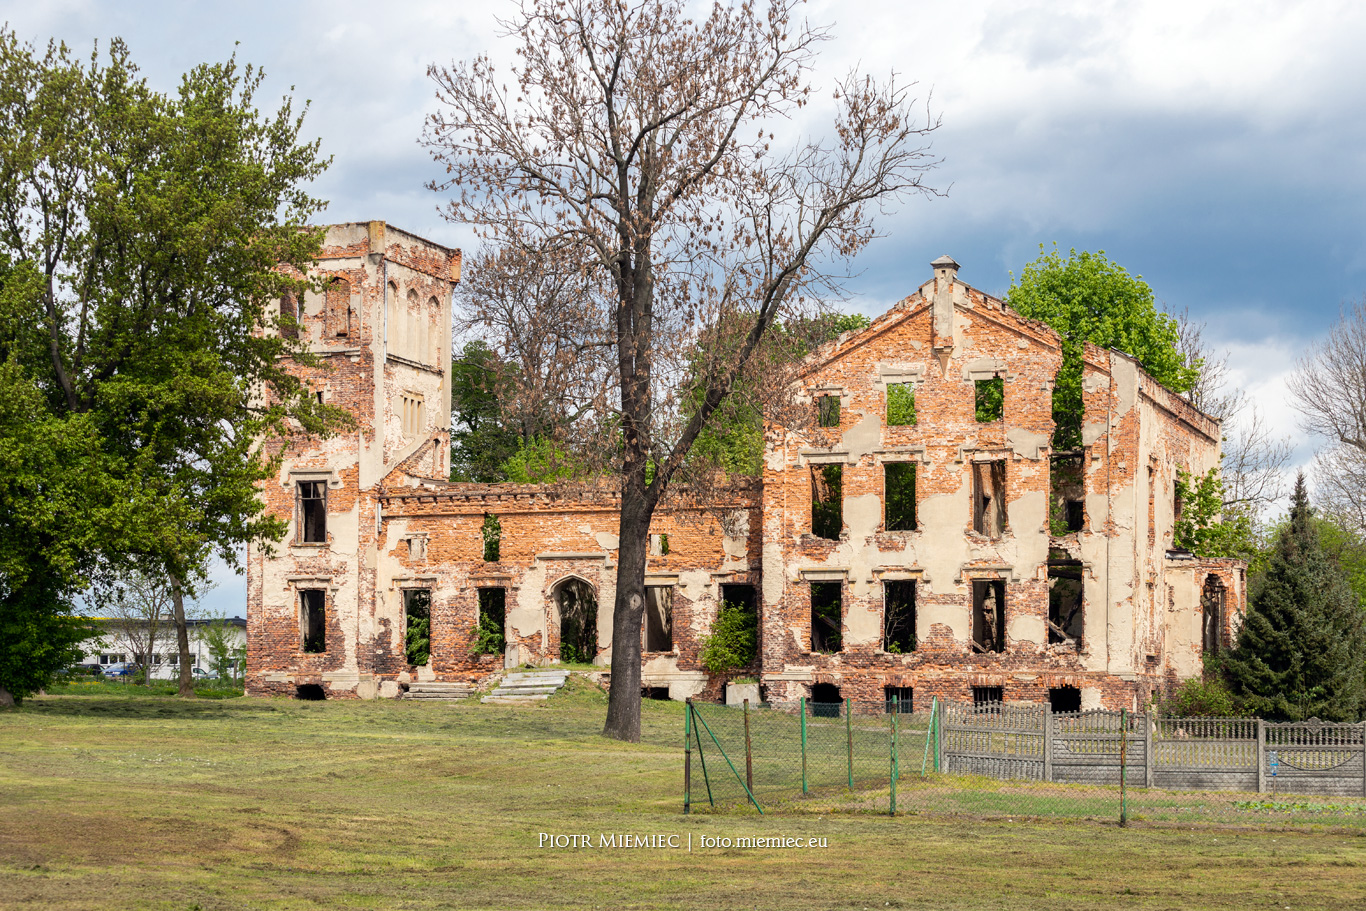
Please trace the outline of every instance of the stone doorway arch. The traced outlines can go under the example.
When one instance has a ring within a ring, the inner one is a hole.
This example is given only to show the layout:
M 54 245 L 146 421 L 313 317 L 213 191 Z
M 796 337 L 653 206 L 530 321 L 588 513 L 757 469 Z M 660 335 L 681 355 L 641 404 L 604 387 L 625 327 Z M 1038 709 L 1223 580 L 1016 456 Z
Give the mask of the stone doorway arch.
M 598 655 L 598 604 L 596 590 L 592 584 L 577 576 L 570 576 L 556 583 L 552 590 L 552 596 L 559 621 L 559 657 L 561 661 L 579 663 L 592 663 Z

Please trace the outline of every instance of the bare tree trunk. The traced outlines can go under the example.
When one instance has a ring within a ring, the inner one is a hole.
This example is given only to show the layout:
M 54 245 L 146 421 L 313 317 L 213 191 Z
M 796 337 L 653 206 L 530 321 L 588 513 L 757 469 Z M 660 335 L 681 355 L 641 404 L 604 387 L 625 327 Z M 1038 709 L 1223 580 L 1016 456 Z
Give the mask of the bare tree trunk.
M 173 576 L 171 580 L 174 615 L 177 636 L 179 673 L 179 688 L 178 695 L 182 697 L 194 697 L 194 693 L 186 618 L 184 609 L 183 588 L 179 578 Z
M 623 496 L 620 518 L 616 597 L 613 612 L 611 683 L 604 735 L 629 742 L 640 742 L 641 645 L 644 599 L 644 574 L 648 552 L 648 534 L 652 510 L 646 498 L 628 493 Z

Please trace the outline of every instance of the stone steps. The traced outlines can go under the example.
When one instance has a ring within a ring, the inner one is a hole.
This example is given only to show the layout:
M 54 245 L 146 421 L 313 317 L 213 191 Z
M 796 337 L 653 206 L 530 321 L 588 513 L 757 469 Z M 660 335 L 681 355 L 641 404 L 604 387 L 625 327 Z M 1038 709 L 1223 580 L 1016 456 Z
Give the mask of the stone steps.
M 545 700 L 565 684 L 569 675 L 568 671 L 541 670 L 539 671 L 509 673 L 500 682 L 497 688 L 489 695 L 482 698 L 480 702 L 492 704 L 512 704 Z
M 460 682 L 426 682 L 411 684 L 408 690 L 404 695 L 404 699 L 443 700 L 450 700 L 466 698 L 474 694 L 475 690 L 472 684 Z

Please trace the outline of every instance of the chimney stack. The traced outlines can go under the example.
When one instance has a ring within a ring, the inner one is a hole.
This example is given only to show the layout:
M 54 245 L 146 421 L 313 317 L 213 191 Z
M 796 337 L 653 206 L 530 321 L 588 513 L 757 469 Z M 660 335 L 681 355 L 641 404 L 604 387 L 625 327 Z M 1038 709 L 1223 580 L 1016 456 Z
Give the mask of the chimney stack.
M 952 354 L 954 346 L 954 322 L 953 287 L 960 264 L 945 254 L 931 263 L 934 272 L 935 286 L 932 305 L 933 321 L 933 347 L 943 366 Z

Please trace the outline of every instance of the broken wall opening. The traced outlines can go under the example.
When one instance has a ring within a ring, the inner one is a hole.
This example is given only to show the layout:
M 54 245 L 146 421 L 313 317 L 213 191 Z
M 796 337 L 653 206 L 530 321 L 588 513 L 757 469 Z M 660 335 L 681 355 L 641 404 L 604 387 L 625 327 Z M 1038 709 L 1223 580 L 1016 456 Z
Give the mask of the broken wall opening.
M 1204 654 L 1213 655 L 1218 653 L 1223 645 L 1222 636 L 1225 605 L 1225 588 L 1218 576 L 1211 574 L 1206 577 L 1202 592 L 1201 602 L 1202 612 L 1202 646 Z
M 1067 453 L 1053 456 L 1050 461 L 1050 479 L 1051 493 L 1049 521 L 1051 534 L 1057 536 L 1082 531 L 1084 522 L 1084 456 L 1080 453 Z
M 887 426 L 906 426 L 913 425 L 917 422 L 915 409 L 914 386 L 908 383 L 888 383 L 887 389 L 885 422 Z
M 556 602 L 559 608 L 560 624 L 560 643 L 559 654 L 562 661 L 577 663 L 590 663 L 596 658 L 598 649 L 598 637 L 597 622 L 598 607 L 595 590 L 586 581 L 571 578 L 560 583 L 556 589 Z
M 318 684 L 298 684 L 296 687 L 295 698 L 299 700 L 308 701 L 322 701 L 326 700 L 326 693 L 322 685 Z
M 301 652 L 306 653 L 322 653 L 326 651 L 326 592 L 320 589 L 307 589 L 299 591 L 300 630 Z
M 810 584 L 811 592 L 811 651 L 819 653 L 838 653 L 842 647 L 842 582 L 814 582 Z
M 327 336 L 333 338 L 346 337 L 351 333 L 350 316 L 351 284 L 345 278 L 335 277 L 327 284 L 325 307 L 325 329 Z
M 828 683 L 820 683 L 812 685 L 810 702 L 812 717 L 832 717 L 837 718 L 841 716 L 842 696 L 839 687 Z
M 672 604 L 674 591 L 673 586 L 647 586 L 645 590 L 645 614 L 643 627 L 644 651 L 651 652 L 669 652 L 673 650 Z
M 666 686 L 642 686 L 642 699 L 662 701 L 666 701 L 670 699 L 669 688 Z
M 972 697 L 974 706 L 980 706 L 992 704 L 998 704 L 1003 702 L 1003 686 L 972 686 Z
M 720 593 L 723 604 L 738 606 L 751 613 L 756 610 L 756 590 L 754 585 L 745 583 L 728 583 L 720 585 Z
M 842 466 L 837 464 L 824 464 L 811 466 L 812 492 L 812 511 L 811 533 L 817 537 L 838 541 L 843 527 L 842 504 Z
M 1000 538 L 1007 525 L 1005 498 L 1006 464 L 1004 460 L 974 461 L 972 465 L 973 487 L 973 529 L 990 538 Z
M 1084 638 L 1084 567 L 1081 562 L 1071 558 L 1064 550 L 1050 549 L 1047 567 L 1049 596 L 1048 641 L 1049 645 L 1070 645 L 1081 651 L 1083 647 Z
M 916 502 L 916 464 L 912 462 L 889 462 L 884 465 L 884 519 L 885 529 L 889 531 L 908 531 L 917 529 Z
M 408 664 L 414 666 L 424 666 L 430 662 L 430 649 L 431 593 L 429 589 L 404 589 L 402 593 L 403 597 L 405 624 L 404 646 Z
M 840 423 L 840 397 L 835 395 L 821 395 L 816 398 L 818 425 L 823 428 L 837 428 Z
M 972 583 L 973 602 L 972 615 L 972 644 L 975 651 L 985 653 L 999 653 L 1005 651 L 1005 583 L 1001 580 L 979 580 Z
M 1049 693 L 1050 710 L 1054 713 L 1077 713 L 1081 711 L 1081 692 L 1076 686 L 1065 685 L 1060 687 L 1050 688 Z
M 916 583 L 912 580 L 889 580 L 883 582 L 884 602 L 884 629 L 883 650 L 892 654 L 910 653 L 916 649 Z
M 506 611 L 506 589 L 501 587 L 490 587 L 477 589 L 478 615 L 470 654 L 503 654 L 506 647 L 505 631 Z
M 913 688 L 908 686 L 889 686 L 884 686 L 884 691 L 887 713 L 911 713 L 913 709 Z
M 483 542 L 483 558 L 485 562 L 496 562 L 500 560 L 501 540 L 501 524 L 496 515 L 485 513 L 481 529 L 481 534 Z
M 299 506 L 299 540 L 303 543 L 326 543 L 327 538 L 326 525 L 326 481 L 300 481 L 297 485 L 297 494 Z

